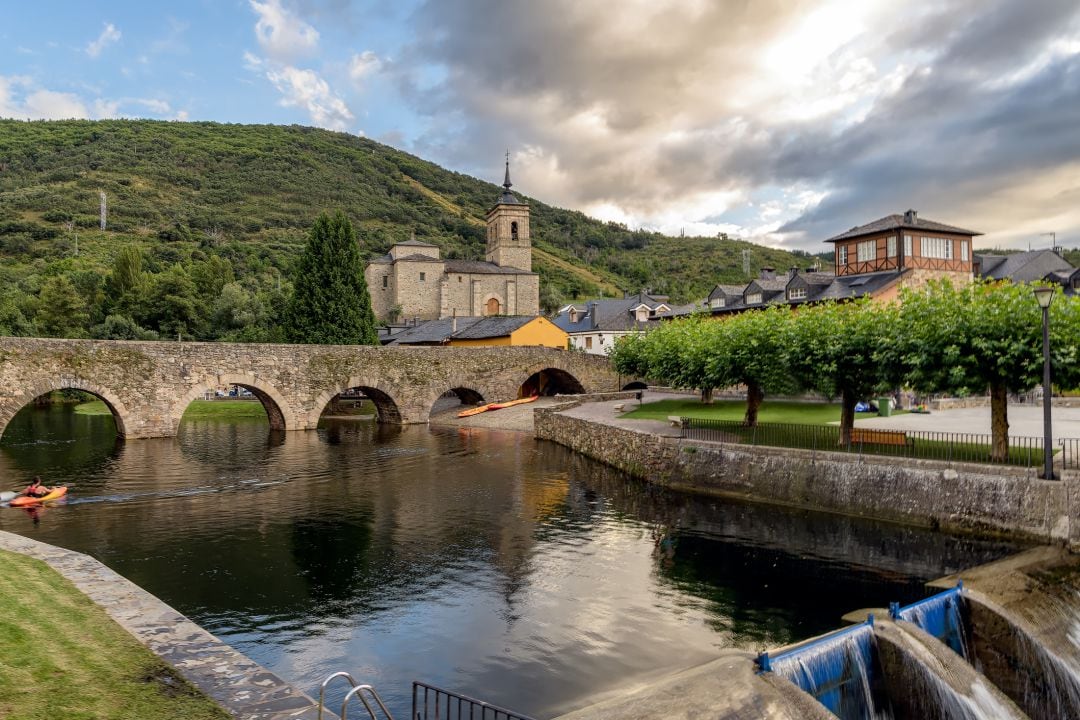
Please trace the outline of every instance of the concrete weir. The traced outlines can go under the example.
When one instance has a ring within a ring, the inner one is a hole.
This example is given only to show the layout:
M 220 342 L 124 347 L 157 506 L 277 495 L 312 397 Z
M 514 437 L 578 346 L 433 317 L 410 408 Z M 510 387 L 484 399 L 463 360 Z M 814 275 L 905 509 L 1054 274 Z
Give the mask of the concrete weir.
M 630 692 L 622 691 L 619 695 L 562 716 L 555 720 L 651 720 L 655 718 L 670 720 L 740 720 L 746 718 L 767 720 L 835 720 L 835 716 L 795 686 L 769 675 L 758 675 L 752 653 L 731 650 L 724 652 L 719 659 L 682 671 Z
M 183 677 L 240 720 L 316 720 L 318 715 L 315 700 L 224 643 L 157 598 L 87 555 L 57 547 L 4 531 L 0 531 L 0 549 L 18 553 L 43 561 L 71 582 L 122 627 L 153 652 L 177 670 Z M 322 717 L 329 720 L 338 716 L 325 711 Z

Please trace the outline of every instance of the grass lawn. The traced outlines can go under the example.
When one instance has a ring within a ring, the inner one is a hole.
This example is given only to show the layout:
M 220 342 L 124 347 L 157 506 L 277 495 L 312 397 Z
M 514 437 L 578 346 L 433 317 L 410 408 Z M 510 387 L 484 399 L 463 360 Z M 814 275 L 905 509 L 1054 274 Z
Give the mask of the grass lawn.
M 183 416 L 183 420 L 258 421 L 268 423 L 266 412 L 260 402 L 251 400 L 194 400 L 188 406 Z
M 745 414 L 745 401 L 717 401 L 710 405 L 703 404 L 698 400 L 663 400 L 644 404 L 639 408 L 627 413 L 621 417 L 640 419 L 653 419 L 666 420 L 668 416 L 675 416 L 708 419 L 741 421 Z M 788 423 L 821 425 L 840 421 L 841 408 L 839 404 L 766 401 L 760 407 L 758 421 L 765 423 Z M 877 417 L 877 412 L 856 413 L 856 418 Z
M 195 400 L 190 403 L 184 414 L 183 419 L 188 420 L 255 421 L 268 422 L 265 411 L 259 401 L 238 400 L 234 401 L 225 400 L 217 401 Z M 99 400 L 77 404 L 73 411 L 79 414 L 92 415 L 108 415 L 110 411 L 104 402 Z
M 167 718 L 179 720 L 227 720 L 231 716 L 195 689 L 138 642 L 65 579 L 42 562 L 0 550 L 0 716 L 9 720 L 143 720 L 147 718 Z

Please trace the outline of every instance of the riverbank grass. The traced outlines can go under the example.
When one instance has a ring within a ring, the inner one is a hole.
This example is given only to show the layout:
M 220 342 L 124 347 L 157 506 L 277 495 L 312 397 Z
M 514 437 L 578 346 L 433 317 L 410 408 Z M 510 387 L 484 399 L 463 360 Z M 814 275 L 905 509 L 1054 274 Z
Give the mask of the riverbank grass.
M 167 718 L 181 720 L 227 720 L 231 716 L 192 686 L 106 615 L 73 585 L 41 561 L 0 550 L 0 717 L 16 720 L 54 720 L 61 717 L 76 720 L 142 720 L 146 718 Z
M 709 406 L 693 399 L 663 400 L 647 403 L 625 414 L 623 418 L 665 420 L 670 416 L 675 416 L 705 419 L 743 421 L 746 409 L 746 401 L 717 401 Z M 841 405 L 832 403 L 765 401 L 759 409 L 758 421 L 764 423 L 786 423 L 810 425 L 824 425 L 840 422 Z M 856 413 L 856 419 L 879 416 L 876 412 Z M 893 414 L 903 412 L 894 410 Z
M 194 400 L 188 406 L 183 416 L 183 420 L 214 420 L 224 422 L 236 421 L 249 422 L 268 422 L 265 410 L 260 402 L 249 400 Z M 111 412 L 102 400 L 94 400 L 76 405 L 74 409 L 74 413 L 86 415 L 107 415 Z

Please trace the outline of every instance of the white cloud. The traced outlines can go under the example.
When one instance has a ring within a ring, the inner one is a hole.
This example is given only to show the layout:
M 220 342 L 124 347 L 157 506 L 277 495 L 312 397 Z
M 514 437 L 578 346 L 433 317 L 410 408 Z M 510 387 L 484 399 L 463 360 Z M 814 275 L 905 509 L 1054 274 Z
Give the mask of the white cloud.
M 97 58 L 105 47 L 118 41 L 121 39 L 121 32 L 111 23 L 106 23 L 104 28 L 98 38 L 90 42 L 85 49 L 85 53 L 92 58 Z
M 319 32 L 282 6 L 280 0 L 267 0 L 261 3 L 257 0 L 249 0 L 251 8 L 259 16 L 254 29 L 261 48 L 274 60 L 284 61 L 311 54 L 318 49 Z
M 305 109 L 315 125 L 335 130 L 345 130 L 355 117 L 343 100 L 333 92 L 327 82 L 312 70 L 286 66 L 268 70 L 266 76 L 282 95 L 281 104 L 287 107 L 299 107 Z
M 111 98 L 95 97 L 88 100 L 74 93 L 56 91 L 37 86 L 31 78 L 24 76 L 0 76 L 0 118 L 57 120 L 62 119 L 97 119 L 121 117 L 170 116 L 173 110 L 168 102 L 157 98 Z M 144 108 L 146 112 L 133 112 L 136 107 Z M 177 113 L 177 119 L 186 119 L 186 112 L 182 118 Z
M 382 61 L 374 52 L 367 50 L 362 53 L 354 54 L 349 63 L 349 75 L 353 82 L 359 84 L 370 75 L 378 72 L 382 66 Z

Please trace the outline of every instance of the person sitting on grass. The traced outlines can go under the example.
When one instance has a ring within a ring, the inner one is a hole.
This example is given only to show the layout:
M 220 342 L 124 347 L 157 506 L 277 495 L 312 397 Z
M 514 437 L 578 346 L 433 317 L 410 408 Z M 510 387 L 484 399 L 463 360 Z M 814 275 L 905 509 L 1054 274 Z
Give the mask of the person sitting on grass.
M 42 497 L 49 494 L 53 489 L 43 485 L 39 476 L 35 476 L 34 480 L 19 494 L 31 497 Z

